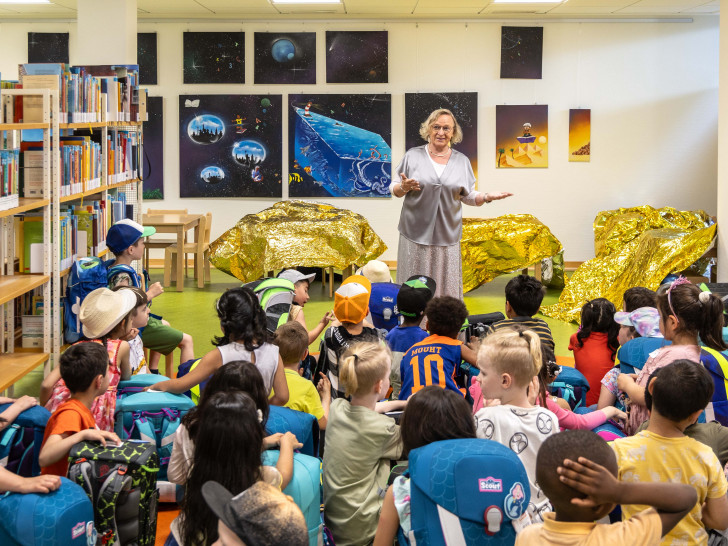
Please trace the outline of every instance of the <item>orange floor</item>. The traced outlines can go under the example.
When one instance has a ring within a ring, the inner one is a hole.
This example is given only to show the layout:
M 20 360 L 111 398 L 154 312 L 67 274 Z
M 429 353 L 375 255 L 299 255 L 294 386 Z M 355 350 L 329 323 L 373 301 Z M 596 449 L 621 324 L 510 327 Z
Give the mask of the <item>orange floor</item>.
M 166 539 L 170 531 L 170 525 L 171 523 L 179 513 L 179 509 L 178 505 L 171 503 L 165 503 L 159 505 L 157 517 L 157 529 L 155 546 L 163 546 Z

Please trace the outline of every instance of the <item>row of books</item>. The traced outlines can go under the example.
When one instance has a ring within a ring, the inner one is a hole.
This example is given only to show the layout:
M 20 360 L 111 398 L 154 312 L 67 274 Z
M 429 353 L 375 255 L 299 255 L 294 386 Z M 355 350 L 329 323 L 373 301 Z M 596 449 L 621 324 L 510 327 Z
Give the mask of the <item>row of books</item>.
M 64 136 L 60 138 L 61 152 L 61 162 L 63 167 L 61 183 L 61 196 L 71 195 L 98 188 L 102 185 L 102 155 L 100 143 L 95 142 L 88 136 Z
M 20 340 L 22 348 L 38 348 L 43 346 L 43 329 L 44 299 L 42 293 L 43 288 L 37 288 L 20 296 L 14 300 L 14 313 L 15 321 L 14 328 L 16 335 L 23 334 Z
M 0 149 L 0 210 L 6 210 L 18 206 L 19 189 L 20 185 L 20 151 L 17 149 Z
M 108 160 L 107 166 L 109 178 L 108 183 L 111 184 L 139 178 L 139 167 L 141 163 L 139 141 L 139 134 L 135 131 L 116 131 L 109 134 L 107 146 Z

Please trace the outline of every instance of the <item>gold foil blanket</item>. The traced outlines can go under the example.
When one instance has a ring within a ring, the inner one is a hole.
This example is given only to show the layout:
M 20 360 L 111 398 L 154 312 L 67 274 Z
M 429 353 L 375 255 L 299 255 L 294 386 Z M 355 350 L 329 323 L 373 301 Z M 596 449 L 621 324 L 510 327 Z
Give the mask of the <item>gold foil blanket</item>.
M 388 248 L 370 226 L 364 217 L 347 209 L 336 208 L 327 204 L 290 200 L 280 202 L 255 214 L 246 215 L 234 226 L 212 243 L 210 249 L 210 261 L 215 267 L 232 275 L 244 282 L 249 282 L 264 276 L 267 271 L 293 267 L 324 267 L 333 266 L 341 270 L 352 264 L 362 265 L 382 254 Z
M 658 209 L 648 206 L 641 206 L 600 212 L 594 222 L 595 246 L 595 258 L 583 263 L 568 280 L 557 304 L 541 308 L 541 312 L 545 315 L 567 321 L 579 321 L 581 308 L 587 301 L 599 297 L 607 298 L 621 311 L 624 290 L 640 285 L 655 290 L 667 275 L 684 270 L 695 264 L 700 274 L 710 260 L 700 258 L 712 247 L 717 227 L 704 211 L 678 211 L 670 207 Z
M 550 232 L 549 228 L 533 216 L 525 215 L 505 215 L 500 217 L 483 219 L 477 218 L 464 218 L 461 246 L 463 271 L 463 291 L 468 292 L 502 274 L 525 268 L 559 253 L 563 249 L 560 241 Z

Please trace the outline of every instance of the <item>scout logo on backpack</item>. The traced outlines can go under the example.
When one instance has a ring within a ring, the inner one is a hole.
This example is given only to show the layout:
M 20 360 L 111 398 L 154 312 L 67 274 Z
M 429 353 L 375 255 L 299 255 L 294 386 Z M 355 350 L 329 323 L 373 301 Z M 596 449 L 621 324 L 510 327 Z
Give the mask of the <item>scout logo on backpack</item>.
M 273 334 L 278 326 L 288 321 L 288 317 L 294 296 L 294 285 L 291 281 L 281 278 L 266 278 L 242 285 L 253 290 L 266 314 L 266 321 L 267 329 Z
M 156 447 L 148 442 L 123 442 L 120 446 L 102 446 L 96 443 L 81 442 L 72 447 L 69 456 L 70 465 L 68 473 L 69 479 L 81 485 L 91 500 L 94 508 L 94 519 L 101 544 L 137 544 L 141 546 L 149 546 L 155 544 L 157 504 L 156 475 L 159 469 Z

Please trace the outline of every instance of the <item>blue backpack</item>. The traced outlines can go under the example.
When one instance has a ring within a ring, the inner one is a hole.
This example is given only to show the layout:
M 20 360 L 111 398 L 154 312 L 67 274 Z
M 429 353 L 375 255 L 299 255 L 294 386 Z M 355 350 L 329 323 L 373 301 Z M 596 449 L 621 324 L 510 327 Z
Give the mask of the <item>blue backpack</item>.
M 136 287 L 138 276 L 133 267 L 126 265 L 118 265 L 110 267 L 114 260 L 104 261 L 97 257 L 83 257 L 74 262 L 68 277 L 64 306 L 64 336 L 66 343 L 72 344 L 78 341 L 82 336 L 82 332 L 79 314 L 81 305 L 87 295 L 98 288 L 107 287 L 109 278 L 123 272 L 129 273 Z
M 573 367 L 565 366 L 561 366 L 561 371 L 556 378 L 548 387 L 551 394 L 564 399 L 569 403 L 572 411 L 577 408 L 586 406 L 586 395 L 589 390 L 589 384 L 584 375 Z
M 371 314 L 374 327 L 381 329 L 391 330 L 398 325 L 399 315 L 396 304 L 399 291 L 400 285 L 390 282 L 384 282 L 380 283 L 372 283 L 369 303 L 369 307 Z
M 31 477 L 40 475 L 40 469 L 38 458 L 44 435 L 46 425 L 51 413 L 42 406 L 35 406 L 24 411 L 0 433 L 0 466 L 4 466 L 7 470 L 24 477 Z M 3 403 L 0 407 L 0 414 L 11 405 Z
M 62 477 L 60 489 L 46 494 L 30 493 L 26 494 L 14 493 L 6 493 L 0 496 L 0 544 L 7 546 L 47 546 L 58 545 L 83 546 L 96 543 L 96 531 L 94 525 L 94 514 L 92 504 L 82 487 Z
M 728 426 L 728 351 L 722 352 L 702 346 L 700 359 L 702 364 L 708 371 L 713 379 L 714 391 L 711 401 L 705 409 L 705 421 L 711 421 L 715 420 L 724 426 Z
M 620 373 L 637 373 L 643 368 L 651 353 L 663 347 L 671 344 L 671 342 L 663 338 L 647 337 L 639 337 L 628 341 L 618 349 L 617 356 L 620 367 Z
M 406 543 L 426 544 L 432 546 L 451 544 L 486 545 L 511 545 L 515 542 L 516 532 L 511 522 L 518 519 L 526 512 L 530 498 L 530 487 L 527 473 L 518 456 L 508 448 L 495 441 L 480 439 L 457 439 L 434 442 L 412 451 L 409 456 L 409 469 L 411 492 L 411 518 L 412 530 L 409 537 L 404 537 L 400 529 L 399 537 Z
M 313 415 L 288 408 L 270 405 L 269 410 L 269 416 L 266 425 L 267 434 L 271 435 L 277 433 L 292 432 L 303 446 L 300 450 L 301 453 L 314 457 L 318 457 L 319 449 L 319 432 L 318 421 Z
M 309 546 L 316 546 L 322 533 L 322 525 L 320 513 L 321 496 L 322 492 L 321 477 L 322 472 L 320 459 L 299 453 L 294 453 L 293 466 L 293 477 L 283 492 L 290 496 L 303 513 L 307 525 L 309 540 Z M 280 454 L 279 450 L 268 450 L 263 452 L 262 464 L 268 466 L 276 466 Z
M 117 386 L 117 400 L 135 394 L 142 392 L 146 387 L 150 387 L 159 382 L 168 380 L 169 378 L 160 374 L 138 374 L 133 376 L 129 379 L 120 381 Z

